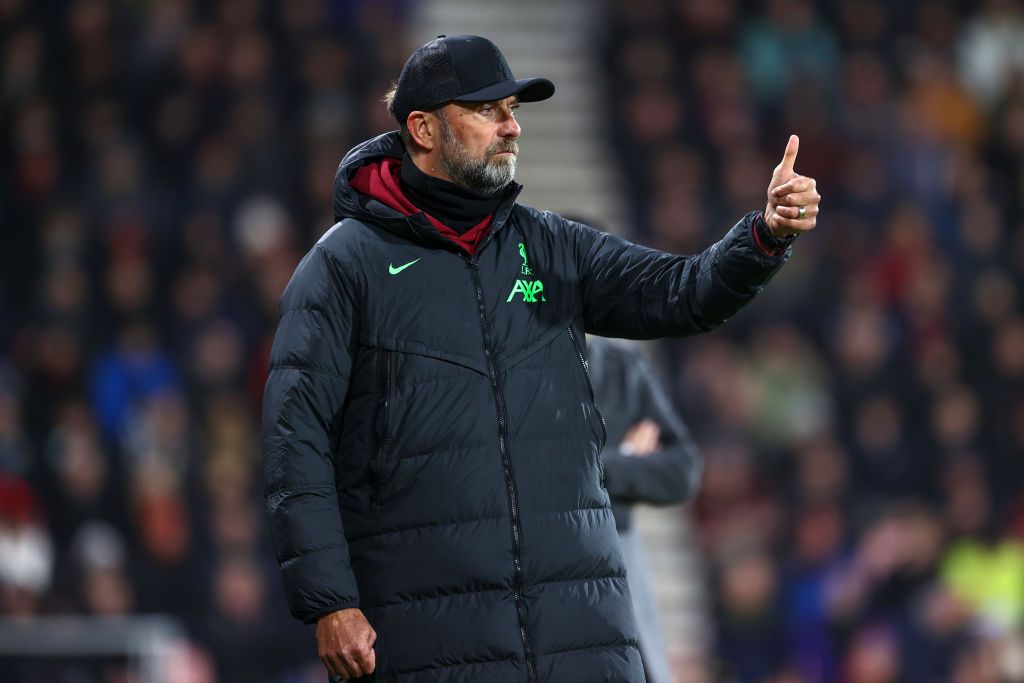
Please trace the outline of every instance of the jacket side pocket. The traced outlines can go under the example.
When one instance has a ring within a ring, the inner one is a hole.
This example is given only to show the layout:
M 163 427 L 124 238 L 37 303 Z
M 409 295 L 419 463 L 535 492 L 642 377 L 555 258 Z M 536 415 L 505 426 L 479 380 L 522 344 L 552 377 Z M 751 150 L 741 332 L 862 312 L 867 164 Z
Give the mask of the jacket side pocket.
M 605 470 L 602 453 L 607 441 L 607 426 L 604 418 L 596 404 L 595 394 L 585 353 L 571 325 L 568 329 L 568 335 L 585 377 L 590 399 L 590 406 L 593 415 L 597 418 L 598 426 L 595 431 L 599 441 L 597 458 L 600 469 L 600 485 L 605 486 Z M 594 420 L 588 416 L 592 425 Z
M 372 500 L 374 504 L 379 503 L 382 490 L 392 473 L 393 467 L 389 449 L 391 438 L 392 418 L 394 410 L 394 389 L 393 352 L 383 349 L 380 353 L 381 379 L 381 390 L 375 423 L 375 434 L 377 438 L 377 449 L 371 467 L 373 482 L 373 495 Z

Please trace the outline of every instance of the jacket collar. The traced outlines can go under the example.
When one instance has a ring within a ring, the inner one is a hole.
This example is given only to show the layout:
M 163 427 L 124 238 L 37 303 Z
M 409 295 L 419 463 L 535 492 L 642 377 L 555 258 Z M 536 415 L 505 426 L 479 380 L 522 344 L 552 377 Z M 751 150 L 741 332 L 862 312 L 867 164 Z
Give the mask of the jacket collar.
M 412 241 L 431 246 L 440 246 L 451 249 L 456 248 L 452 242 L 439 233 L 422 212 L 406 216 L 374 199 L 360 194 L 350 183 L 351 174 L 364 164 L 383 157 L 404 158 L 405 148 L 398 131 L 392 131 L 363 142 L 348 152 L 339 165 L 335 175 L 333 191 L 333 210 L 335 223 L 350 218 L 379 226 Z M 506 192 L 506 196 L 495 211 L 490 231 L 491 235 L 503 227 L 512 211 L 516 199 L 523 188 L 513 181 Z M 482 247 L 490 240 L 486 237 Z

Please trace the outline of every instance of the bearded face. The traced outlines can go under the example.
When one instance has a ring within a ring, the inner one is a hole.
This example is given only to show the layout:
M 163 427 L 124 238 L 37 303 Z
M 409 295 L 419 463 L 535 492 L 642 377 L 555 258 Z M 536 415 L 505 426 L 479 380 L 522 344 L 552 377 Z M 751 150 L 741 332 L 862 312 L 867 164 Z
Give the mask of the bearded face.
M 476 156 L 456 138 L 444 115 L 440 118 L 441 138 L 441 164 L 444 171 L 455 183 L 479 194 L 490 195 L 506 187 L 515 177 L 518 144 L 514 139 L 506 138 L 500 139 L 490 145 L 481 157 Z

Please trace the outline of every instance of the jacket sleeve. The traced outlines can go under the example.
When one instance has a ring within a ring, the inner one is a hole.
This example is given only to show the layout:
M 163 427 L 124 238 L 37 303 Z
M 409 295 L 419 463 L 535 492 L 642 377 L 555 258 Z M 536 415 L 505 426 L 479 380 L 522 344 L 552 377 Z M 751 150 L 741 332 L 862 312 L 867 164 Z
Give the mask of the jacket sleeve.
M 754 231 L 761 212 L 750 212 L 719 241 L 698 255 L 689 256 L 675 255 L 634 244 L 620 237 L 600 232 L 588 226 L 562 219 L 570 234 L 578 270 L 586 332 L 603 336 L 642 339 L 693 334 L 707 331 L 723 323 L 756 296 L 791 254 L 789 245 L 778 255 L 770 254 L 758 244 Z
M 617 502 L 668 505 L 682 503 L 695 496 L 698 489 L 703 468 L 703 462 L 698 448 L 681 417 L 677 413 L 662 388 L 649 364 L 638 354 L 621 353 L 622 361 L 629 363 L 626 369 L 630 383 L 637 383 L 635 390 L 627 390 L 625 395 L 638 397 L 638 405 L 629 407 L 635 411 L 636 422 L 646 419 L 654 420 L 660 430 L 660 448 L 656 452 L 641 456 L 627 455 L 617 445 L 603 454 L 608 494 Z
M 293 616 L 308 623 L 339 609 L 358 606 L 358 593 L 352 570 L 338 503 L 331 446 L 345 399 L 358 328 L 351 288 L 344 283 L 332 257 L 318 244 L 300 262 L 281 299 L 279 324 L 270 355 L 269 373 L 263 400 L 262 439 L 265 501 L 273 547 L 282 572 L 286 597 Z

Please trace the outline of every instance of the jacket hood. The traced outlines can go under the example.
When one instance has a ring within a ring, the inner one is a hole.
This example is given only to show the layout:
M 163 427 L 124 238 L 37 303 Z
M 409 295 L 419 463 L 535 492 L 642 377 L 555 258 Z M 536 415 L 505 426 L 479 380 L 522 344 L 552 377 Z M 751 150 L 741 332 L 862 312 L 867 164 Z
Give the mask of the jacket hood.
M 367 140 L 351 149 L 343 158 L 336 171 L 333 188 L 333 214 L 336 222 L 346 218 L 369 219 L 374 221 L 404 219 L 400 213 L 377 201 L 362 199 L 350 182 L 352 173 L 360 167 L 374 160 L 388 157 L 401 159 L 406 151 L 397 130 Z
M 410 239 L 436 243 L 449 241 L 436 230 L 423 212 L 407 216 L 374 198 L 360 193 L 351 183 L 352 174 L 362 166 L 383 158 L 403 159 L 406 150 L 397 130 L 370 139 L 356 146 L 345 155 L 336 171 L 333 188 L 333 215 L 335 223 L 350 218 L 377 225 Z M 504 224 L 523 186 L 512 182 L 506 197 L 495 212 L 491 232 L 498 230 Z

